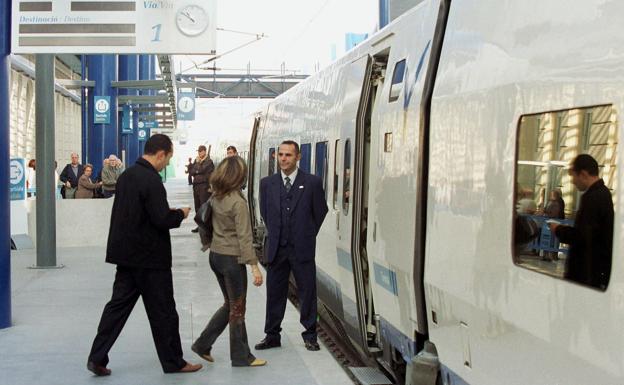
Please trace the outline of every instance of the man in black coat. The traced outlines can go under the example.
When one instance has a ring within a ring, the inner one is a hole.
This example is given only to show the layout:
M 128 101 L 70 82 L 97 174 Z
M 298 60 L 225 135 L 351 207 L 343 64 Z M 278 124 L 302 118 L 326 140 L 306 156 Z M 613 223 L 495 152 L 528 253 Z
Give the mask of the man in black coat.
M 59 180 L 64 184 L 61 190 L 61 194 L 64 199 L 66 198 L 66 189 L 71 188 L 76 189 L 78 185 L 78 181 L 84 172 L 84 168 L 82 164 L 78 163 L 79 157 L 77 153 L 71 153 L 71 162 L 66 165 L 59 176 Z
M 611 193 L 602 180 L 598 175 L 598 164 L 594 158 L 586 154 L 580 154 L 570 164 L 569 174 L 572 178 L 572 183 L 583 193 L 578 211 L 576 214 L 574 227 L 555 224 L 550 224 L 550 229 L 562 242 L 570 245 L 569 255 L 567 259 L 565 278 L 604 290 L 608 286 L 611 268 L 614 218 L 614 211 Z
M 297 168 L 297 162 L 301 157 L 298 144 L 293 141 L 284 141 L 279 147 L 278 156 L 281 171 L 260 181 L 260 211 L 268 232 L 265 247 L 265 259 L 267 263 L 267 298 L 265 328 L 266 338 L 254 347 L 259 350 L 281 346 L 281 323 L 284 316 L 287 299 L 289 274 L 292 270 L 297 286 L 297 295 L 300 302 L 300 321 L 305 330 L 302 334 L 306 349 L 313 351 L 319 350 L 316 330 L 317 308 L 316 275 L 315 255 L 316 237 L 328 211 L 321 178 L 308 174 Z
M 198 156 L 195 160 L 191 168 L 190 168 L 193 179 L 193 188 L 195 212 L 198 212 L 202 204 L 210 198 L 209 187 L 209 183 L 210 177 L 215 168 L 214 164 L 210 157 L 209 153 L 204 145 L 200 145 L 198 148 Z M 199 232 L 197 226 L 192 232 Z
M 183 359 L 179 331 L 179 321 L 175 306 L 172 279 L 172 254 L 169 230 L 178 227 L 188 215 L 190 208 L 173 209 L 169 207 L 164 186 L 158 173 L 167 165 L 173 154 L 173 144 L 166 135 L 158 134 L 149 138 L 145 145 L 143 157 L 138 159 L 135 165 L 127 169 L 117 181 L 107 247 L 106 262 L 117 265 L 112 297 L 104 309 L 87 363 L 88 369 L 99 376 L 109 375 L 111 371 L 106 366 L 109 362 L 108 353 L 119 335 L 140 295 L 147 313 L 158 356 L 164 372 L 195 372 L 203 366 L 188 363 Z

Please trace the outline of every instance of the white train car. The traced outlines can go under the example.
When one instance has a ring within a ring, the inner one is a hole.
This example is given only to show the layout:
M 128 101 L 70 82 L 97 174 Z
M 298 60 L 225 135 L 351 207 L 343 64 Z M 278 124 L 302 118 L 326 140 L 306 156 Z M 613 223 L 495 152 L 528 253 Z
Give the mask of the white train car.
M 427 0 L 349 52 L 345 57 L 276 99 L 256 117 L 250 145 L 249 202 L 259 244 L 264 230 L 258 208 L 259 180 L 278 171 L 275 154 L 280 141 L 291 138 L 302 145 L 301 169 L 322 177 L 330 210 L 319 234 L 316 253 L 319 301 L 336 317 L 363 356 L 375 358 L 398 382 L 459 384 L 624 384 L 624 271 L 619 253 L 624 236 L 621 225 L 620 154 L 618 113 L 624 106 L 624 1 L 587 0 L 573 4 L 562 0 L 488 1 L 466 0 Z M 564 279 L 566 246 L 544 246 L 542 236 L 531 245 L 518 245 L 515 236 L 517 191 L 526 189 L 543 208 L 550 190 L 562 191 L 568 220 L 572 221 L 580 198 L 564 169 L 571 159 L 584 152 L 594 155 L 601 167 L 601 175 L 613 193 L 615 212 L 611 276 L 608 284 L 593 288 Z M 543 256 L 555 254 L 559 261 L 542 261 Z

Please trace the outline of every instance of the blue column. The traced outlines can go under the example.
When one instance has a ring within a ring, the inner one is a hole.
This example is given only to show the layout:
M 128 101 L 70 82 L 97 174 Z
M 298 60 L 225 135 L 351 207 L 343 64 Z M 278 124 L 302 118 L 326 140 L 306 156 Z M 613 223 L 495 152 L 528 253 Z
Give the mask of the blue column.
M 89 138 L 88 135 L 88 110 L 87 87 L 81 87 L 81 130 L 82 136 L 81 149 L 81 153 L 80 155 L 82 160 L 87 159 Z M 81 55 L 81 80 L 87 80 L 87 55 Z
M 140 55 L 139 60 L 139 80 L 151 80 L 153 75 L 152 76 L 153 70 L 153 59 L 151 59 L 152 55 Z M 143 152 L 144 142 L 138 142 L 138 156 L 142 156 Z M 140 95 L 149 95 L 151 94 L 149 90 L 142 90 Z M 148 105 L 141 105 L 145 107 Z
M 11 0 L 0 0 L 0 164 L 0 181 L 4 186 L 0 191 L 0 329 L 11 327 L 11 290 L 10 237 L 10 206 L 8 185 L 9 181 L 9 164 L 10 158 L 9 153 L 10 135 L 9 117 L 10 95 L 9 75 L 10 67 L 9 57 L 10 51 L 11 11 Z
M 379 0 L 379 27 L 380 29 L 388 25 L 389 21 L 389 0 Z
M 126 166 L 132 165 L 138 157 L 138 137 L 136 133 L 137 131 L 138 115 L 136 112 L 133 117 L 133 134 L 121 134 L 121 123 L 120 126 L 120 149 L 125 151 L 126 159 Z M 138 76 L 139 72 L 138 67 L 139 62 L 137 55 L 119 55 L 119 81 L 130 80 L 138 80 Z M 120 88 L 117 93 L 120 95 L 136 95 L 138 91 L 131 89 L 132 90 Z M 121 150 L 118 156 L 121 157 Z
M 111 86 L 111 82 L 117 80 L 117 55 L 112 55 L 88 55 L 87 63 L 89 74 L 89 79 L 96 82 L 95 86 L 89 95 L 88 134 L 88 151 L 85 159 L 87 163 L 91 163 L 94 167 L 93 175 L 97 175 L 101 171 L 103 159 L 111 154 L 118 154 L 117 91 Z M 110 124 L 93 124 L 94 96 L 110 96 Z

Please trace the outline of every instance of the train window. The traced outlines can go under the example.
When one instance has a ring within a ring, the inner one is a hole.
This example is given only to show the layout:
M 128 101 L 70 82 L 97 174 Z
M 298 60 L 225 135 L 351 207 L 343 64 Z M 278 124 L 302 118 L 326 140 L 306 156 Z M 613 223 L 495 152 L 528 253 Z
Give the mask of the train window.
M 315 175 L 321 178 L 324 190 L 327 198 L 327 175 L 328 159 L 327 142 L 318 142 L 315 146 L 315 169 L 314 171 Z
M 299 168 L 303 170 L 304 172 L 309 173 L 311 172 L 311 144 L 309 143 L 305 143 L 307 144 L 302 144 L 300 147 L 301 158 L 299 162 Z
M 513 226 L 513 256 L 515 264 L 529 269 L 603 290 L 607 288 L 611 271 L 613 235 L 614 201 L 616 186 L 616 168 L 617 126 L 616 113 L 611 105 L 607 105 L 541 113 L 523 116 L 519 119 L 515 177 L 515 192 Z
M 398 100 L 400 94 L 403 88 L 403 83 L 405 71 L 406 63 L 405 59 L 404 59 L 396 63 L 393 74 L 391 88 L 390 86 L 389 102 L 393 102 Z
M 334 156 L 334 166 L 333 189 L 333 207 L 336 211 L 338 208 L 338 192 L 339 186 L 338 163 L 340 143 L 339 139 L 335 141 Z
M 342 206 L 344 215 L 348 215 L 349 211 L 350 192 L 351 172 L 351 159 L 350 155 L 351 151 L 351 143 L 349 138 L 345 141 L 343 157 L 344 156 L 343 182 L 343 190 Z
M 269 149 L 268 168 L 268 176 L 270 176 L 274 174 L 275 172 L 275 165 L 276 157 L 275 148 L 271 148 Z

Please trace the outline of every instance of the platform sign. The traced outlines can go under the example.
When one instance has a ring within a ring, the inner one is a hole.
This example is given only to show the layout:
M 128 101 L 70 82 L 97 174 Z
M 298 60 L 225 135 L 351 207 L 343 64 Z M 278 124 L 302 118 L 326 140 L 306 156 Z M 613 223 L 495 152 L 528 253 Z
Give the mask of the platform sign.
M 141 141 L 147 141 L 148 137 L 148 130 L 144 128 L 143 129 L 139 128 L 138 131 L 138 140 Z
M 94 123 L 99 124 L 110 124 L 110 113 L 111 115 L 110 106 L 110 96 L 94 96 Z
M 178 113 L 177 114 L 177 120 L 182 121 L 195 120 L 195 92 L 179 92 L 177 100 L 178 101 L 177 106 Z
M 214 54 L 216 49 L 216 0 L 138 0 L 132 1 L 90 0 L 86 1 L 66 0 L 12 0 L 12 52 L 30 54 L 44 53 L 93 54 L 115 53 L 164 54 Z
M 146 121 L 140 120 L 138 123 L 138 128 L 141 129 L 143 128 L 150 129 L 158 128 L 158 122 L 156 121 Z
M 22 200 L 26 199 L 26 183 L 25 166 L 25 162 L 23 158 L 11 158 L 10 161 L 10 194 L 11 200 Z
M 132 134 L 133 132 L 133 114 L 132 110 L 129 105 L 124 105 L 122 111 L 122 134 Z

